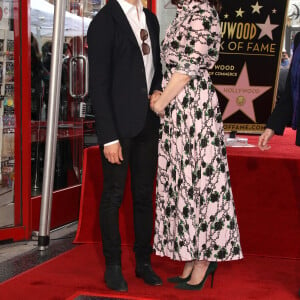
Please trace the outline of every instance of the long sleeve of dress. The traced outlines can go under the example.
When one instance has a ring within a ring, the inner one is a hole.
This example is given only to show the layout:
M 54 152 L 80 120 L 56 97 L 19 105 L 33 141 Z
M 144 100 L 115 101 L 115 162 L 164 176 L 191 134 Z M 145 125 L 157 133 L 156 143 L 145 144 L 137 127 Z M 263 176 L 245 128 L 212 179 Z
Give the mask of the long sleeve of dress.
M 164 48 L 168 47 L 167 54 L 167 62 L 173 66 L 177 66 L 174 71 L 188 75 L 192 77 L 199 76 L 202 69 L 211 69 L 218 59 L 220 46 L 220 29 L 218 16 L 215 10 L 211 10 L 197 9 L 192 15 L 181 12 L 179 14 L 170 28 L 166 38 L 169 41 L 163 45 Z

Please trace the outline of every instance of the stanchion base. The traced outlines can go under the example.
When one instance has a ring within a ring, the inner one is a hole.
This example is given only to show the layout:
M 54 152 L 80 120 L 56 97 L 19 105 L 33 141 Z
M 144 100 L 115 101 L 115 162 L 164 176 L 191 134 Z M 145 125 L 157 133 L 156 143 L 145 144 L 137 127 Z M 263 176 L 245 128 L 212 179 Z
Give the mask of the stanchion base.
M 38 248 L 40 251 L 44 251 L 44 250 L 48 249 L 50 240 L 50 237 L 48 236 L 39 236 L 38 239 Z

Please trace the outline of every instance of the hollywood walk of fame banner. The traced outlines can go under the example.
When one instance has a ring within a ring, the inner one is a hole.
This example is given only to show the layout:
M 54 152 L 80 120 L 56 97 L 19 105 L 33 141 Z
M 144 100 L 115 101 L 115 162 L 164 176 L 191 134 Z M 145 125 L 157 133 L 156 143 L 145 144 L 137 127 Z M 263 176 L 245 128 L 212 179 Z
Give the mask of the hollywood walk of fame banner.
M 285 18 L 288 5 L 288 0 L 279 0 L 275 1 L 265 0 L 252 0 L 242 1 L 222 0 L 223 8 L 220 14 L 221 24 L 222 40 L 219 60 L 215 66 L 210 72 L 214 85 L 217 90 L 224 123 L 224 131 L 250 132 L 263 132 L 265 124 L 272 111 L 276 98 L 277 86 L 281 48 L 285 27 Z

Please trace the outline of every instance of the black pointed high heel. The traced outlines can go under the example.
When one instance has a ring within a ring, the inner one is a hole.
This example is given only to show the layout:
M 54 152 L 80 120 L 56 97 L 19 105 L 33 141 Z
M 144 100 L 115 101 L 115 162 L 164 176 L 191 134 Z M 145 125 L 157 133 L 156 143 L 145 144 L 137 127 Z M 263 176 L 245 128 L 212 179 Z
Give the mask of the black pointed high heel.
M 214 275 L 217 268 L 217 262 L 210 262 L 203 279 L 199 284 L 193 285 L 189 284 L 186 282 L 182 282 L 175 286 L 175 288 L 186 290 L 201 290 L 203 287 L 206 281 L 207 277 L 211 274 L 212 278 L 211 279 L 211 288 L 213 288 Z
M 176 277 L 172 277 L 167 279 L 168 281 L 168 282 L 177 284 L 186 282 L 190 280 L 191 278 L 191 274 L 185 278 L 182 278 L 178 276 Z

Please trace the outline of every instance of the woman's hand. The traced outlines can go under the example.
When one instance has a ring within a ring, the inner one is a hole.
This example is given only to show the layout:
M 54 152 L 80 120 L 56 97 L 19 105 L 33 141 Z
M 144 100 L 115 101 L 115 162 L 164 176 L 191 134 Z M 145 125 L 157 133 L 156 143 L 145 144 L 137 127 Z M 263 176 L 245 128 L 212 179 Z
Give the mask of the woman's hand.
M 258 143 L 258 147 L 263 151 L 268 150 L 272 147 L 269 145 L 268 144 L 269 140 L 274 136 L 274 131 L 271 129 L 267 128 L 261 135 L 259 138 Z
M 155 102 L 151 108 L 159 117 L 164 117 L 164 109 L 162 109 L 160 104 L 159 102 Z
M 164 115 L 164 111 L 165 109 L 171 101 L 175 99 L 176 97 L 184 88 L 189 82 L 191 78 L 189 75 L 184 74 L 176 72 L 171 75 L 172 76 L 163 92 L 160 96 L 160 97 L 153 96 L 153 99 L 151 96 L 150 103 L 150 107 L 157 115 L 162 116 Z
M 158 90 L 156 90 L 152 93 L 153 94 L 149 96 L 150 102 L 155 101 L 153 102 L 157 101 L 157 99 L 161 96 L 162 92 Z
M 161 102 L 159 100 L 162 93 L 163 92 L 155 92 L 157 93 L 153 93 L 150 98 L 150 106 L 151 110 L 159 116 L 162 117 L 164 116 L 164 108 L 161 107 Z

